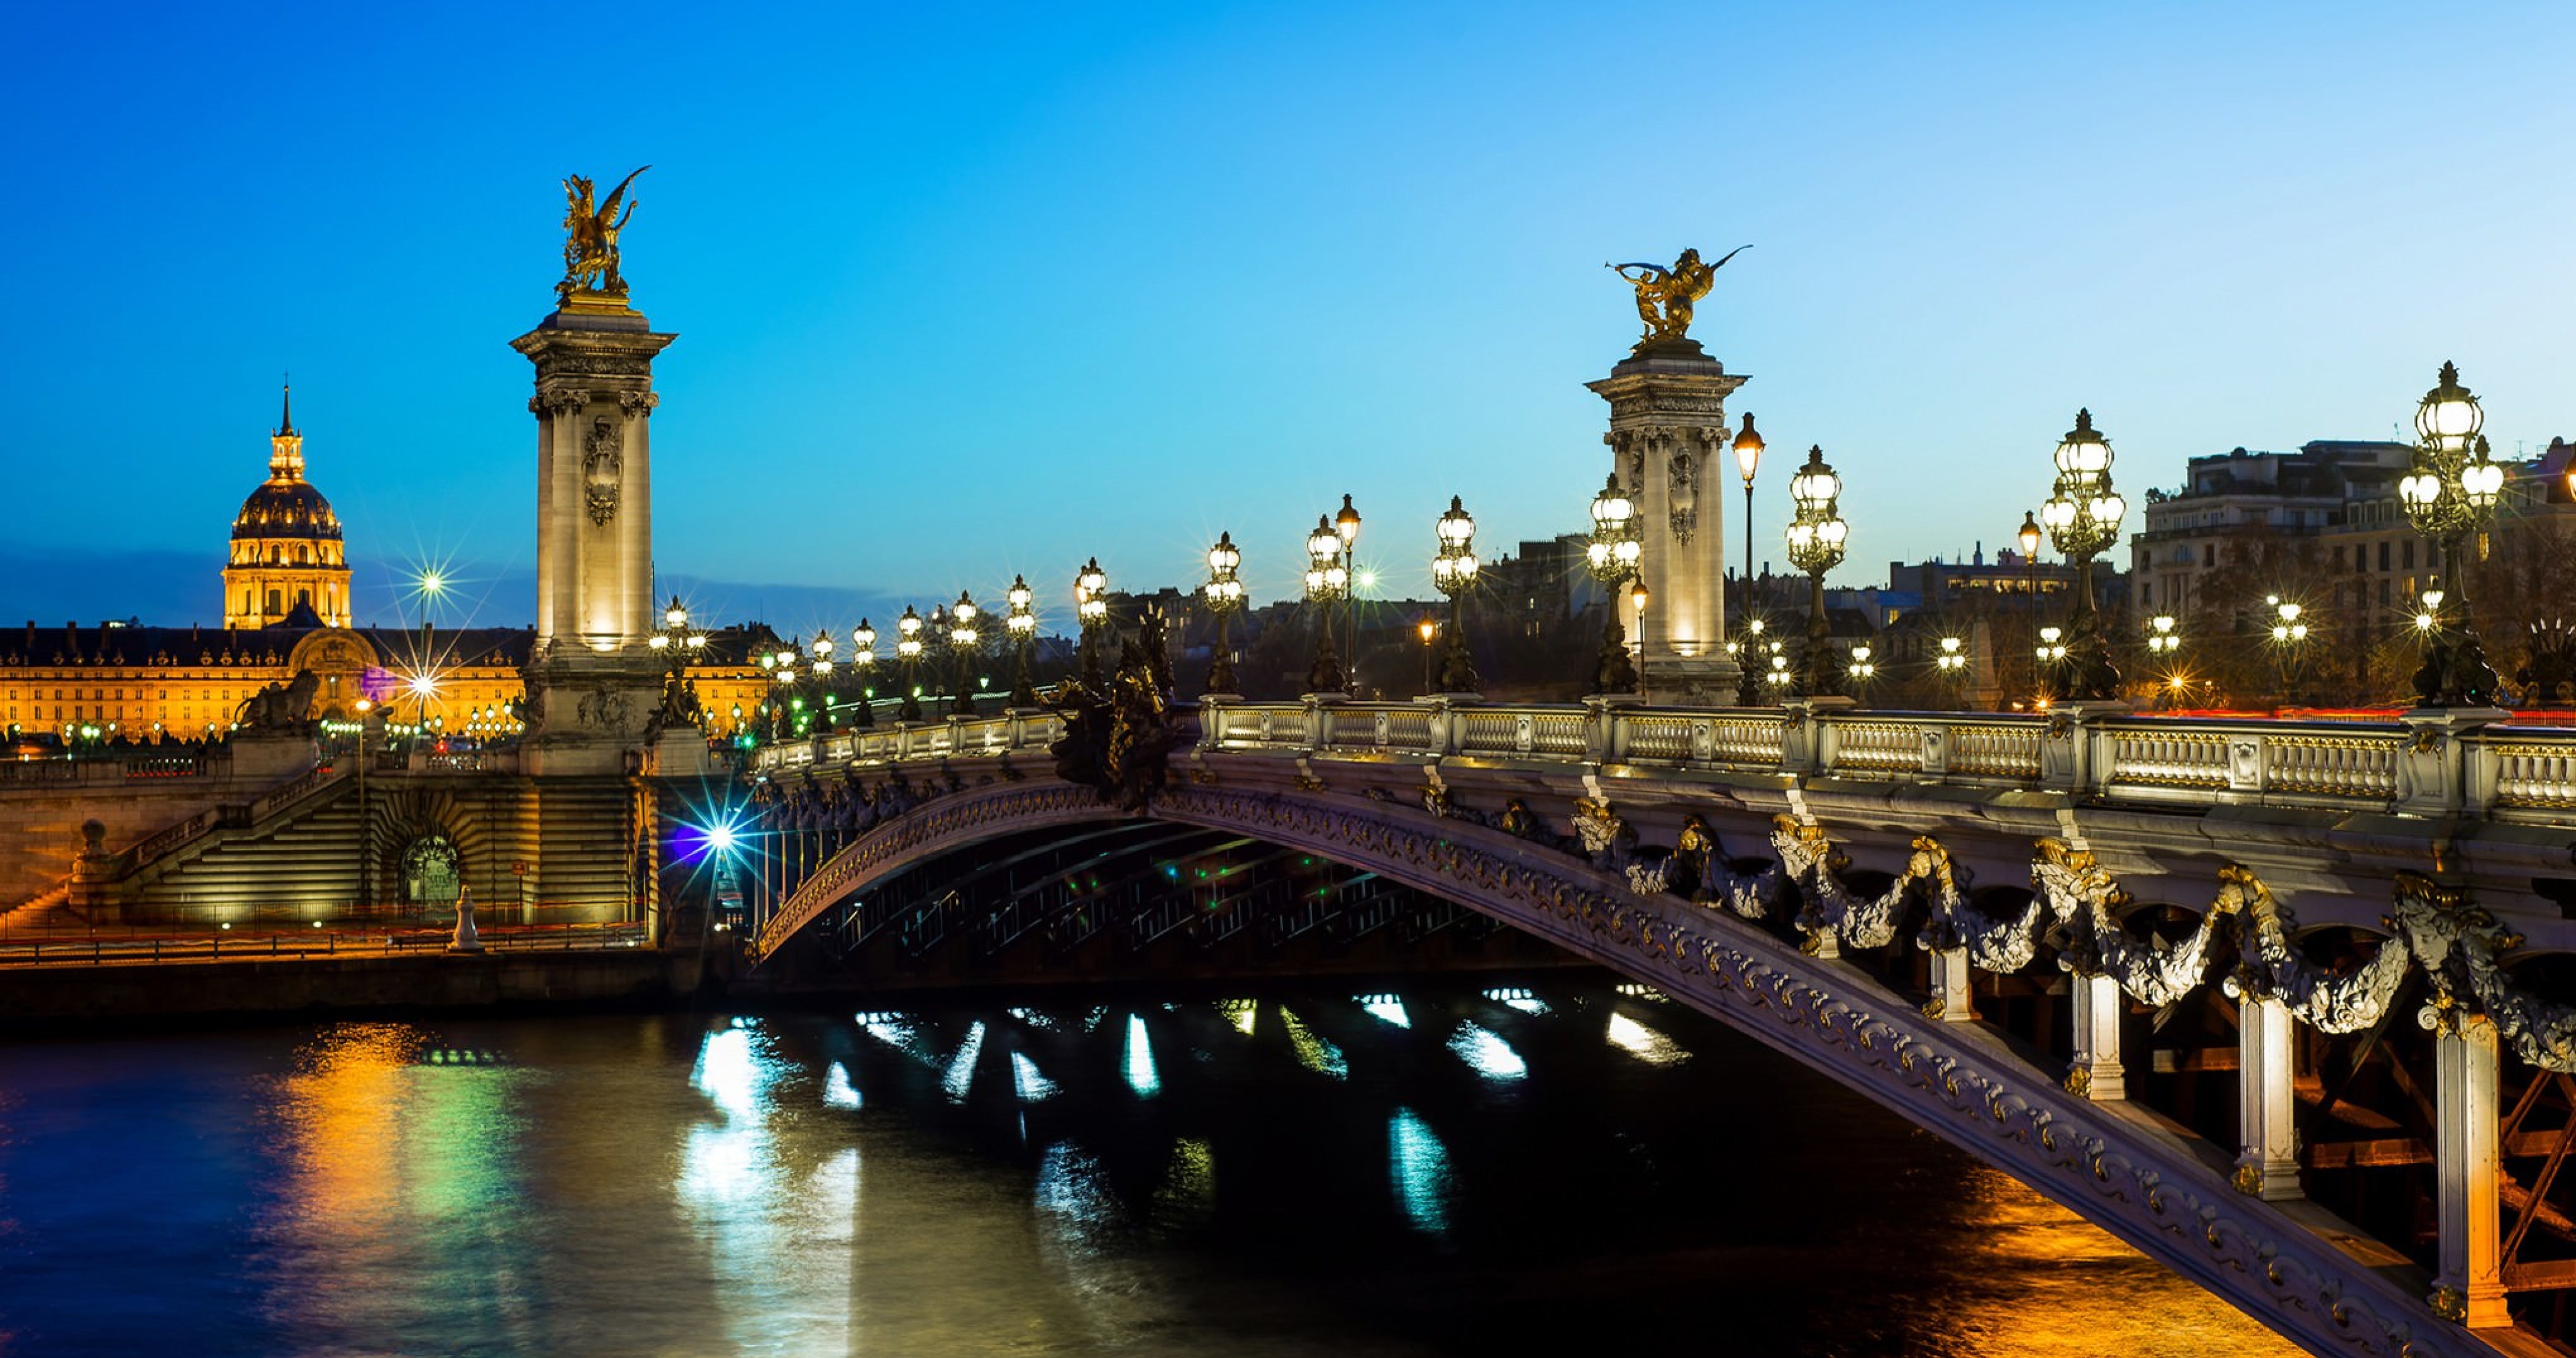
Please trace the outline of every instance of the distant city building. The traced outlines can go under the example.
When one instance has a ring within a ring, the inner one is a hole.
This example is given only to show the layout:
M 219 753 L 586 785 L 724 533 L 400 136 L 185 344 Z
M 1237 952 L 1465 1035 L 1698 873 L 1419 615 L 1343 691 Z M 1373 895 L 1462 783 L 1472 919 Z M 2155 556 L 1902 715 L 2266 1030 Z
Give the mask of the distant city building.
M 365 706 L 454 739 L 508 734 L 517 720 L 534 633 L 526 628 L 355 627 L 343 530 L 325 497 L 305 479 L 302 440 L 287 408 L 271 437 L 270 477 L 251 494 L 233 523 L 222 583 L 223 628 L 148 626 L 137 620 L 0 629 L 0 716 L 13 743 L 29 736 L 149 742 L 217 738 L 229 731 L 250 697 L 309 672 L 314 679 L 308 719 L 354 722 Z M 783 645 L 765 626 L 714 629 L 691 672 L 711 732 L 728 732 L 754 714 L 772 687 L 757 658 Z
M 225 629 L 257 628 L 284 622 L 300 608 L 316 616 L 322 626 L 345 628 L 351 624 L 350 570 L 345 560 L 343 530 L 327 499 L 304 478 L 303 439 L 291 421 L 291 388 L 282 398 L 281 423 L 271 436 L 270 477 L 247 498 L 233 526 L 228 562 L 223 572 Z

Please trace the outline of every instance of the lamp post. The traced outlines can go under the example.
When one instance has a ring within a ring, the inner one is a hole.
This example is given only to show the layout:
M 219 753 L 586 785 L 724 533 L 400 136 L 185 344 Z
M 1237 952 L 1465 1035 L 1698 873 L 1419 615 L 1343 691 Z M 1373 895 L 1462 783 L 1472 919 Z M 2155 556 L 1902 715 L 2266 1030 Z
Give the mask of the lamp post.
M 1453 496 L 1451 507 L 1441 515 L 1436 525 L 1438 548 L 1432 566 L 1434 586 L 1450 599 L 1449 640 L 1441 665 L 1439 687 L 1444 694 L 1474 694 L 1481 685 L 1464 637 L 1463 600 L 1479 573 L 1479 562 L 1472 549 L 1476 525 L 1459 497 Z
M 2415 422 L 2419 437 L 2410 459 L 2410 472 L 2397 486 L 2411 523 L 2435 544 L 2441 558 L 2441 589 L 2425 593 L 2432 624 L 2419 623 L 2425 661 L 2413 679 L 2424 707 L 2489 707 L 2495 703 L 2500 680 L 2485 658 L 2462 583 L 2459 562 L 2463 546 L 2474 533 L 2481 558 L 2505 473 L 2491 461 L 2488 443 L 2480 434 L 2484 413 L 2475 396 L 2459 383 L 2456 365 L 2446 362 L 2440 370 L 2438 384 L 2420 401 Z M 2438 598 L 2454 601 L 2457 623 L 2444 627 Z
M 861 728 L 873 727 L 873 690 L 869 681 L 873 673 L 878 635 L 865 617 L 851 633 L 853 649 L 851 660 L 853 675 L 859 687 L 855 726 Z
M 2092 599 L 2092 556 L 2116 542 L 2126 503 L 2113 489 L 2110 469 L 2114 455 L 2106 438 L 2093 428 L 2088 410 L 2079 410 L 2075 428 L 2064 435 L 2054 454 L 2058 472 L 2051 498 L 2040 511 L 2052 542 L 2076 564 L 2077 591 L 2069 619 L 2070 635 L 2067 696 L 2079 700 L 2106 700 L 2118 697 L 2120 677 Z
M 2282 705 L 2288 703 L 2309 629 L 2302 619 L 2303 606 L 2295 601 L 2286 601 L 2276 594 L 2267 596 L 2266 602 L 2274 614 L 2269 632 L 2274 647 L 2277 679 Z
M 1319 516 L 1317 527 L 1305 542 L 1310 564 L 1304 576 L 1304 596 L 1309 605 L 1318 605 L 1317 650 L 1308 678 L 1309 691 L 1319 693 L 1343 692 L 1346 685 L 1345 675 L 1333 648 L 1330 603 L 1349 594 L 1350 576 L 1342 556 L 1343 541 L 1327 516 Z
M 1594 693 L 1633 693 L 1638 687 L 1638 672 L 1630 658 L 1620 617 L 1620 586 L 1638 573 L 1643 548 L 1636 532 L 1634 502 L 1613 470 L 1589 506 L 1593 529 L 1586 551 L 1586 568 L 1606 589 L 1605 624 L 1595 672 Z
M 1243 607 L 1246 592 L 1238 577 L 1241 555 L 1226 530 L 1208 553 L 1209 577 L 1201 590 L 1207 607 L 1216 624 L 1205 693 L 1231 696 L 1240 692 L 1233 667 L 1228 625 L 1231 614 Z
M 1810 578 L 1808 641 L 1802 684 L 1805 697 L 1833 696 L 1837 691 L 1837 678 L 1830 654 L 1830 630 L 1825 614 L 1823 577 L 1843 559 L 1849 525 L 1837 515 L 1840 478 L 1822 458 L 1820 445 L 1811 446 L 1808 462 L 1789 481 L 1796 514 L 1786 533 L 1788 558 Z
M 970 718 L 977 715 L 974 699 L 974 661 L 980 653 L 981 633 L 979 624 L 980 610 L 966 591 L 962 590 L 958 600 L 948 611 L 949 625 L 947 640 L 957 671 L 950 711 L 955 715 Z
M 1753 563 L 1753 533 L 1754 487 L 1757 466 L 1766 445 L 1754 425 L 1754 416 L 1748 412 L 1742 418 L 1742 426 L 1731 447 L 1741 475 L 1746 507 L 1744 585 L 1742 593 L 1746 613 L 1751 613 L 1754 604 Z
M 1356 696 L 1358 692 L 1356 629 L 1356 595 L 1358 583 L 1355 556 L 1355 543 L 1361 527 L 1361 517 L 1353 505 L 1352 495 L 1345 493 L 1341 509 L 1333 518 L 1334 530 L 1342 545 L 1342 568 L 1346 583 L 1343 595 L 1345 631 L 1344 653 L 1347 657 L 1345 675 L 1349 690 Z
M 1103 686 L 1099 649 L 1098 631 L 1107 619 L 1108 607 L 1105 598 L 1106 576 L 1093 556 L 1078 573 L 1075 582 L 1076 613 L 1080 636 L 1081 666 L 1081 684 L 1095 692 Z
M 1038 623 L 1032 607 L 1034 595 L 1022 576 L 1016 574 L 1005 596 L 1008 609 L 1004 624 L 1014 655 L 1014 674 L 1009 706 L 1015 708 L 1036 708 L 1037 699 L 1030 670 L 1030 652 Z
M 895 647 L 898 658 L 902 663 L 900 721 L 908 723 L 923 720 L 923 715 L 917 678 L 918 666 L 924 647 L 922 636 L 924 622 L 913 606 L 908 605 L 898 621 L 898 638 Z
M 700 716 L 687 696 L 685 673 L 690 663 L 706 647 L 706 634 L 690 628 L 688 611 L 675 594 L 664 612 L 663 626 L 648 637 L 648 646 L 662 658 L 666 669 L 664 714 L 671 719 L 684 719 L 696 724 Z
M 2037 686 L 2042 703 L 2052 696 L 2051 672 L 2064 665 L 2069 657 L 2069 648 L 2064 640 L 2065 632 L 2058 626 L 2042 626 L 2038 631 L 2038 643 L 2035 649 L 2039 678 Z
M 1939 640 L 1939 649 L 1934 658 L 1937 673 L 1942 679 L 1955 685 L 1965 679 L 1968 665 L 1968 658 L 1963 652 L 1963 641 L 1961 637 L 1944 635 Z
M 2158 614 L 2148 620 L 2145 643 L 2151 658 L 2159 670 L 2158 697 L 2169 710 L 2182 686 L 2179 673 L 2173 667 L 2184 640 L 2177 631 L 2178 620 L 2171 614 Z
M 2035 620 L 2037 611 L 2037 555 L 2043 540 L 2043 534 L 2032 512 L 2026 510 L 2024 522 L 2016 532 L 2026 569 L 2026 614 Z
M 812 730 L 827 733 L 833 730 L 831 681 L 837 667 L 833 657 L 836 642 L 828 629 L 819 629 L 809 646 L 810 670 L 814 683 Z
M 1428 695 L 1433 692 L 1431 671 L 1432 651 L 1439 627 L 1436 620 L 1426 615 L 1416 621 L 1416 631 L 1422 643 L 1422 666 L 1423 674 L 1421 688 L 1423 694 Z

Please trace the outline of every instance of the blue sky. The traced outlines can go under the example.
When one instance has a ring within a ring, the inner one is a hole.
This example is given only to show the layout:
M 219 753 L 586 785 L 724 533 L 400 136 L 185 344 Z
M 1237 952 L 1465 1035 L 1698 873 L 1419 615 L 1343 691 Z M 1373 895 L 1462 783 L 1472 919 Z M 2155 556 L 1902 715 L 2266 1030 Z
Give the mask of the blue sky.
M 1434 519 L 1455 493 L 1479 516 L 1485 552 L 1576 527 L 1608 464 L 1602 403 L 1587 391 L 1636 337 L 1631 300 L 1600 263 L 1740 246 L 1696 326 L 1774 445 L 1757 490 L 1756 557 L 1779 562 L 1787 468 L 1812 441 L 1845 473 L 1855 582 L 1897 560 L 1995 547 L 2047 491 L 2050 448 L 2083 404 L 2112 438 L 2132 504 L 2199 453 L 2388 434 L 2449 358 L 2485 400 L 2500 452 L 2576 429 L 2564 391 L 2576 181 L 2558 86 L 2576 26 L 2567 6 L 1232 5 L 747 8 L 640 4 L 595 11 L 481 7 L 18 7 L 0 28 L 0 173 L 11 188 L 0 221 L 0 449 L 19 501 L 0 559 L 0 615 L 213 617 L 221 532 L 263 471 L 280 370 L 293 369 L 311 473 L 348 523 L 368 613 L 392 622 L 394 563 L 438 557 L 485 581 L 467 622 L 526 622 L 534 456 L 527 363 L 505 345 L 552 304 L 564 173 L 612 177 L 649 160 L 624 252 L 637 306 L 681 339 L 661 357 L 654 451 L 658 560 L 716 612 L 803 627 L 853 598 L 990 597 L 1019 570 L 1052 602 L 1093 553 L 1123 586 L 1186 581 L 1218 529 L 1232 530 L 1259 598 L 1287 595 L 1312 517 L 1354 493 L 1390 592 L 1425 594 Z M 1728 494 L 1728 560 L 1740 559 L 1741 499 Z

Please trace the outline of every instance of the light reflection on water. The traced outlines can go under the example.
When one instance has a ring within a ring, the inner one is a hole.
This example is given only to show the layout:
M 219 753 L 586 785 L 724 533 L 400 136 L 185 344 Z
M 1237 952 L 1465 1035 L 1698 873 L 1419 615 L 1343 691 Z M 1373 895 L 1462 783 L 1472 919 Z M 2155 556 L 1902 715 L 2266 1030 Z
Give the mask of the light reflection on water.
M 149 1351 L 183 1315 L 192 1355 L 499 1354 L 1422 1355 L 1527 1351 L 1532 1335 L 1581 1332 L 1584 1348 L 2035 1355 L 2288 1352 L 2230 1309 L 2006 1179 L 1675 1005 L 1639 1024 L 1604 987 L 1473 993 L 1155 1003 L 1064 1020 L 1000 1009 L 729 1019 L 653 1017 L 318 1029 L 0 1047 L 0 1354 Z M 1154 1067 L 1156 1040 L 1217 1056 Z M 1413 1021 L 1396 1028 L 1371 1007 L 1391 1002 Z

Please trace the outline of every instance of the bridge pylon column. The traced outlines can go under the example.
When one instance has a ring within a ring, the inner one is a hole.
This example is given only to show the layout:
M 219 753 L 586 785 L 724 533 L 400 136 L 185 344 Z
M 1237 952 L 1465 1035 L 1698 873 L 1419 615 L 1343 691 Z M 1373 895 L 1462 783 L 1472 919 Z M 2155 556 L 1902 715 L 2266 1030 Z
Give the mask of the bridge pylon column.
M 2071 978 L 2073 1060 L 2065 1085 L 2070 1092 L 2098 1102 L 2125 1100 L 2125 1069 L 2121 1061 L 2119 1028 L 2125 1002 L 2118 982 L 2109 976 L 2075 973 Z
M 2436 1128 L 2438 1264 L 2431 1306 L 2439 1314 L 2475 1329 L 2510 1325 L 2501 1268 L 2499 1189 L 2501 1170 L 2497 1030 L 2491 1018 L 2453 1010 L 2436 1033 Z
M 2293 1034 L 2288 1009 L 2279 999 L 2248 994 L 2241 998 L 2239 1011 L 2240 1149 L 2233 1180 L 2239 1190 L 2271 1201 L 2303 1197 L 2297 1158 L 2297 1138 L 2294 1125 Z
M 1693 340 L 1676 338 L 1649 342 L 1614 367 L 1610 377 L 1586 385 L 1611 404 L 1610 430 L 1603 438 L 1613 451 L 1614 471 L 1635 502 L 1642 555 L 1639 568 L 1650 599 L 1642 617 L 1615 593 L 1608 606 L 1625 610 L 1624 621 L 1639 644 L 1639 669 L 1648 701 L 1669 704 L 1730 705 L 1739 667 L 1725 652 L 1725 479 L 1733 437 L 1726 427 L 1725 398 L 1748 379 L 1730 375 Z

